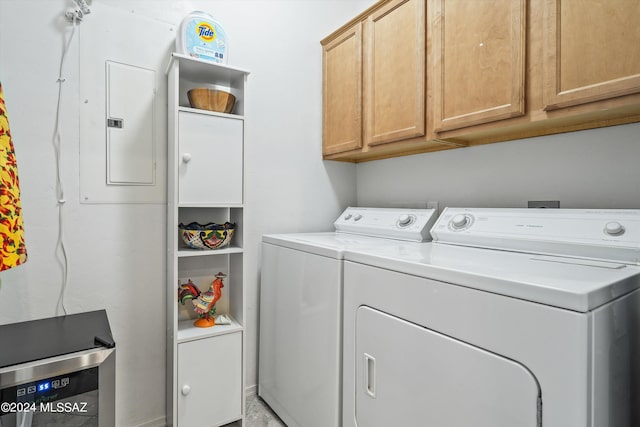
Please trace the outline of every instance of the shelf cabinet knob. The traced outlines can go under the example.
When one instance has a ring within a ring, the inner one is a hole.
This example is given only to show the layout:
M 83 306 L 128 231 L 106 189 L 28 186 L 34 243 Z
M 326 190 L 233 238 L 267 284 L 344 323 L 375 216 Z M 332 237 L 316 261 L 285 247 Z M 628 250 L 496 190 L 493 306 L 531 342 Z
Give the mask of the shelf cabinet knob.
M 183 396 L 187 396 L 190 392 L 191 391 L 191 387 L 188 385 L 184 385 L 182 388 L 181 393 Z
M 184 163 L 188 163 L 192 158 L 191 154 L 189 153 L 184 153 L 182 156 L 182 160 Z

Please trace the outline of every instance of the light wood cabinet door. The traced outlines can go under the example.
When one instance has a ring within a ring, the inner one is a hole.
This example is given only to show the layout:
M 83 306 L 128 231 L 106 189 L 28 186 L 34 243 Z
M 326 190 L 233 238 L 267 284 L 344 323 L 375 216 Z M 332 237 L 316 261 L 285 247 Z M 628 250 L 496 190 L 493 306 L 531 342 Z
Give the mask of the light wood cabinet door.
M 526 0 L 431 0 L 429 4 L 429 22 L 432 27 L 433 67 L 432 79 L 434 126 L 436 131 L 444 131 L 525 115 Z
M 425 0 L 393 0 L 378 9 L 369 16 L 365 24 L 365 42 L 364 99 L 365 113 L 364 140 L 367 145 L 376 145 L 410 138 L 424 136 L 425 130 Z
M 544 14 L 545 27 L 544 54 L 544 101 L 546 110 L 550 110 L 640 92 L 640 2 L 636 0 L 546 0 Z
M 362 24 L 358 22 L 339 36 L 323 46 L 323 154 L 328 155 L 362 148 Z

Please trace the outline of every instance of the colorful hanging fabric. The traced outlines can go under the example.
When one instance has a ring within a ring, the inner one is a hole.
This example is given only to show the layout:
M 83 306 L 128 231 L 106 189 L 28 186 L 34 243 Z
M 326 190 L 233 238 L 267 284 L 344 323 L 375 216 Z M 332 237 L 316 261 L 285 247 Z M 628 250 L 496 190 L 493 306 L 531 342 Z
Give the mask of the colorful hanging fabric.
M 0 266 L 0 272 L 21 264 L 28 260 L 24 241 L 24 233 L 20 199 L 19 183 L 16 159 L 10 132 L 3 91 L 0 82 L 0 236 L 2 243 L 0 250 L 1 261 Z

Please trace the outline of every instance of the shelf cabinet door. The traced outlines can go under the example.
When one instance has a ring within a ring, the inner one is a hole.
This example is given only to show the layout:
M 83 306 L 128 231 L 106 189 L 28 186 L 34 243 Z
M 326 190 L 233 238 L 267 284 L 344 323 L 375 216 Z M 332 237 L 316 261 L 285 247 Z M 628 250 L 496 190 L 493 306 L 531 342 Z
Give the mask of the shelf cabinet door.
M 178 150 L 179 174 L 178 197 L 180 205 L 215 204 L 242 204 L 243 197 L 243 121 L 239 119 L 187 112 L 179 112 L 179 139 Z
M 323 154 L 328 155 L 362 148 L 362 100 L 361 96 L 362 78 L 362 24 L 359 22 L 335 39 L 323 46 Z
M 431 16 L 433 51 L 433 73 L 432 77 L 434 126 L 436 132 L 449 130 L 525 115 L 525 70 L 526 0 L 433 0 L 429 4 L 432 9 Z
M 544 94 L 545 110 L 551 110 L 640 92 L 640 55 L 637 48 L 640 43 L 640 1 L 626 0 L 546 0 L 544 14 L 545 27 L 544 56 Z
M 423 136 L 425 132 L 425 0 L 393 0 L 376 11 L 367 19 L 364 34 L 365 54 L 364 77 L 364 105 L 365 111 L 364 140 L 366 145 L 377 145 L 410 138 Z
M 218 426 L 241 418 L 242 384 L 242 333 L 239 332 L 178 344 L 178 427 L 195 427 Z

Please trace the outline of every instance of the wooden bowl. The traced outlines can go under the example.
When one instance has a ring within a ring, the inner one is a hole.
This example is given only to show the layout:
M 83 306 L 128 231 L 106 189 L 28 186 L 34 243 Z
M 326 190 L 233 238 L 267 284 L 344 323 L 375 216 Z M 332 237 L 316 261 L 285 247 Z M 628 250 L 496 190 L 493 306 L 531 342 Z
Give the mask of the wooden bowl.
M 224 113 L 230 113 L 233 109 L 236 100 L 235 96 L 228 92 L 220 90 L 205 88 L 196 88 L 188 91 L 187 93 L 191 107 L 195 108 Z

